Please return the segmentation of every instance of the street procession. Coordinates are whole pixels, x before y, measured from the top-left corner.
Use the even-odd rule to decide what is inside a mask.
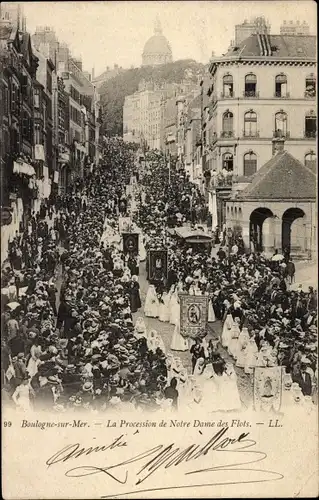
[[[315,290],[294,289],[287,268],[289,259],[267,258],[261,253],[249,253],[241,240],[226,241],[226,232],[207,229],[204,198],[184,171],[171,164],[159,150],[146,152],[141,169],[139,148],[119,138],[104,140],[102,160],[98,168],[83,179],[76,179],[66,194],[49,200],[31,220],[24,233],[15,237],[10,246],[10,253],[2,274],[2,395],[4,403],[21,411],[78,411],[97,412],[133,409],[141,411],[188,411],[201,407],[208,413],[246,410],[284,411],[297,405],[304,405],[310,411],[317,403],[317,304]]]
[[[283,12],[266,20],[261,3],[251,6],[253,18],[232,18],[228,31],[221,28],[212,3],[212,18],[221,34],[220,40],[197,27],[198,41],[192,41],[188,17],[178,14],[191,43],[178,45],[182,28],[169,28],[167,17],[147,3],[145,23],[127,21],[131,43],[111,23],[112,2],[86,3],[87,11],[99,8],[108,21],[97,23],[100,14],[87,15],[67,1],[60,12],[58,5],[41,2],[42,6],[9,2],[1,4],[0,35],[0,82],[4,116],[0,130],[1,150],[1,385],[3,405],[19,415],[28,412],[104,414],[128,412],[178,414],[204,414],[258,412],[281,415],[300,411],[305,420],[316,412],[318,401],[317,247],[316,64],[316,39],[306,21],[287,21]],[[112,37],[92,49],[84,35]],[[75,41],[73,30],[83,23],[93,22]],[[168,2],[167,9],[175,9],[178,2]],[[171,45],[164,32],[176,39]],[[118,8],[118,23],[124,22]]]

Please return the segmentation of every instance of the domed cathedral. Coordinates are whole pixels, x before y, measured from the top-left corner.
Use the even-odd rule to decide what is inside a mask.
[[[153,66],[167,63],[172,62],[172,51],[169,43],[165,36],[162,34],[162,30],[161,23],[158,17],[155,22],[154,30],[154,34],[145,44],[142,56],[142,66]]]

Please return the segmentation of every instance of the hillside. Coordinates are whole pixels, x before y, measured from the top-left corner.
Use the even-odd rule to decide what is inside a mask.
[[[185,72],[188,68],[193,70],[195,82],[196,80],[196,73],[203,70],[204,66],[192,60],[182,60],[155,67],[144,66],[146,67],[129,69],[105,82],[100,90],[103,116],[103,133],[111,136],[118,135],[122,135],[123,108],[125,96],[132,94],[138,90],[138,85],[141,80],[160,82],[165,81],[171,83],[180,83],[185,76]]]

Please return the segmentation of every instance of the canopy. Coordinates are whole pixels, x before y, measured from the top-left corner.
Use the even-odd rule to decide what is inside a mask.
[[[181,227],[168,231],[172,234],[173,233],[183,240],[188,243],[211,243],[212,239],[210,235],[201,230],[191,230],[190,228],[186,227]]]

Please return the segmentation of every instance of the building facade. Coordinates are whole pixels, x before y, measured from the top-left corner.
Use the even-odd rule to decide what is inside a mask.
[[[316,159],[316,139],[317,127],[316,104],[316,46],[315,37],[309,36],[305,37],[266,35],[252,35],[239,46],[232,49],[223,57],[212,59],[210,67],[211,82],[208,91],[209,101],[204,111],[207,115],[205,135],[207,153],[206,158],[210,166],[210,173],[224,174],[225,184],[229,184],[229,177],[243,178],[243,181],[257,172],[273,155],[273,137],[285,137],[285,149],[302,163],[314,166]],[[225,221],[225,214],[220,213],[219,220]],[[226,186],[226,195],[230,193],[231,185]],[[222,212],[223,201],[221,196],[219,209]]]
[[[301,23],[299,20],[295,22],[293,21],[286,21],[286,19],[280,27],[280,34],[286,36],[306,36],[310,35],[310,28],[308,24],[304,21]]]
[[[233,45],[236,46],[240,45],[242,42],[250,36],[257,33],[262,34],[269,34],[271,27],[268,21],[264,17],[260,16],[252,19],[250,21],[246,20],[242,23],[235,26],[235,40]]]

